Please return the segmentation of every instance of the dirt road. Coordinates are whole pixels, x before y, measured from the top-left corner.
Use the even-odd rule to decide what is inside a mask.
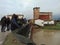
[[[0,28],[0,45],[2,45],[3,42],[8,34],[9,32],[10,34],[10,31],[2,32],[1,31],[1,25]]]

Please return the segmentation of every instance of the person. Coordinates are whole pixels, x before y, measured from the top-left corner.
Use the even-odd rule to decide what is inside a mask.
[[[10,18],[8,16],[6,19],[7,31],[9,31],[10,27]]]
[[[18,29],[17,35],[18,34],[22,35],[28,38],[29,36],[30,29],[31,25],[29,24],[25,24],[24,27],[23,25],[21,29]]]
[[[15,14],[12,15],[11,24],[11,31],[13,31],[19,28],[20,28],[20,27],[17,21],[18,20],[18,16]]]
[[[1,18],[1,32],[5,32],[6,24],[6,17],[5,16]]]
[[[31,29],[29,28],[31,28],[31,24],[30,23],[23,26],[22,27],[22,28],[17,30],[17,34],[16,32],[15,34],[18,40],[28,45],[37,45],[29,38],[29,34]]]
[[[29,37],[29,35],[31,25],[30,24],[26,24],[23,26],[21,26],[19,25],[17,19],[18,21],[18,16],[15,14],[13,14],[11,21],[11,30],[14,35],[15,35],[18,40],[28,45],[31,45],[29,44],[33,45],[35,43],[27,37]],[[22,20],[23,22],[23,19]]]
[[[27,23],[27,19],[25,17],[24,19],[24,23],[26,24]]]

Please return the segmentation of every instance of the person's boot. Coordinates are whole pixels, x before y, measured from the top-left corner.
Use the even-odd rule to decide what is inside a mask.
[[[7,31],[1,30],[1,32],[5,32]]]
[[[6,30],[9,31],[9,29]]]

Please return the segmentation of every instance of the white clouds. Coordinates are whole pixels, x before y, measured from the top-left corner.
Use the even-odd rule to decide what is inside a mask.
[[[27,16],[28,14],[30,18],[30,15],[31,17],[33,12],[32,11],[33,7],[39,6],[41,11],[51,11],[55,13],[53,14],[56,14],[60,12],[60,0],[0,0],[0,14],[4,15],[4,14],[17,13],[22,13]]]

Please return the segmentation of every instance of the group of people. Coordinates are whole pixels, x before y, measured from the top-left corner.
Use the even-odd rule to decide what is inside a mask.
[[[1,32],[5,32],[6,27],[7,27],[7,31],[9,31],[10,22],[10,18],[9,17],[5,18],[7,17],[5,16],[1,18]]]
[[[24,23],[28,22],[22,18],[23,19],[19,19],[18,16],[19,15],[14,14],[13,13],[12,18],[11,20],[7,15],[7,17],[5,16],[1,18],[1,32],[10,31],[8,30],[14,31],[16,29],[20,28],[23,24]],[[7,29],[7,30],[6,31],[6,29]]]
[[[31,23],[27,23],[27,20],[22,18],[21,19],[18,18],[18,15],[14,14],[12,15],[12,19],[9,18],[9,17],[6,17],[6,16],[2,17],[2,19],[1,19],[1,32],[5,32],[5,30],[7,26],[7,31],[11,30],[12,33],[14,33],[21,42],[26,43],[27,45],[35,45],[35,43],[28,38],[29,37],[30,28],[31,28]],[[28,21],[29,22],[29,21]],[[18,30],[17,30],[18,29]],[[16,32],[17,31],[17,32]]]

